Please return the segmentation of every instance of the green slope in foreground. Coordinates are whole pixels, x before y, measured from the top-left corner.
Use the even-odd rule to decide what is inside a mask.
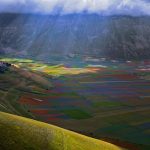
[[[124,150],[124,149],[109,143],[84,136],[55,126],[40,122],[30,119],[1,112],[0,113],[0,149],[5,150]]]

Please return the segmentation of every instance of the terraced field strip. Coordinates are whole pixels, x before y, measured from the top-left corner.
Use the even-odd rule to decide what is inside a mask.
[[[127,108],[123,110],[119,110],[108,112],[103,113],[99,113],[95,114],[96,115],[92,118],[101,118],[106,117],[117,116],[118,115],[130,113],[139,112],[150,110],[150,107],[148,106],[144,107],[140,107],[132,108]]]
[[[142,98],[150,98],[150,96],[139,96]]]
[[[141,83],[139,82],[144,83],[142,82],[146,83],[148,82],[144,81],[135,80],[133,81],[97,81],[87,82],[89,81],[85,82],[80,82],[78,83],[85,84],[100,84],[103,83],[101,84],[106,83]]]

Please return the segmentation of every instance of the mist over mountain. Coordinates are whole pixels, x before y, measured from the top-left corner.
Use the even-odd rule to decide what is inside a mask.
[[[38,59],[47,59],[54,54],[58,54],[64,56],[71,54],[85,55],[90,56],[103,57],[107,57],[113,59],[150,59],[150,16],[102,16],[95,14],[85,14],[83,13],[79,14],[57,15],[46,15],[28,14],[6,13],[0,13],[0,55],[4,54],[10,56],[34,57]]]
[[[0,12],[7,12],[28,13],[32,13],[51,14],[64,14],[81,13],[85,12],[90,13],[94,13],[104,15],[121,15],[121,14],[134,16],[143,15],[150,15],[150,1],[148,0],[1,0],[0,3]]]

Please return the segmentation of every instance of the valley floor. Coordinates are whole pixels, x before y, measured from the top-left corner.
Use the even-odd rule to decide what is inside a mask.
[[[149,118],[150,112],[150,73],[148,69],[150,64],[147,62],[100,62],[100,65],[94,65],[89,62],[85,65],[79,66],[64,65],[63,64],[57,65],[53,65],[40,62],[36,62],[31,60],[11,59],[6,59],[6,58],[1,61],[6,61],[12,64],[9,70],[4,73],[0,74],[0,110],[6,112],[31,118],[55,125],[93,137],[106,140],[123,145],[127,148],[130,148],[134,150],[148,150],[150,147],[149,143],[150,139],[150,122]]]

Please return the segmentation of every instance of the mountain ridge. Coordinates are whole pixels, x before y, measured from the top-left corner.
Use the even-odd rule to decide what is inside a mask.
[[[9,56],[13,55],[14,56],[32,57],[36,56],[36,58],[41,59],[45,59],[54,54],[59,55],[65,56],[71,53],[79,55],[95,56],[102,57],[107,57],[113,59],[150,59],[150,36],[149,38],[150,30],[150,16],[101,16],[94,14],[88,14],[56,15],[46,15],[26,14],[22,14],[0,13],[0,54],[5,54]]]

